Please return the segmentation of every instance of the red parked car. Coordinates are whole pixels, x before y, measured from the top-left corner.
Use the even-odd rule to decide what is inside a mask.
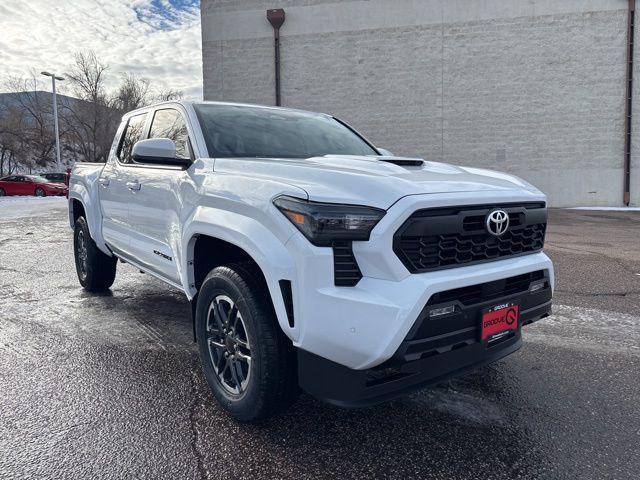
[[[68,187],[62,183],[56,183],[37,175],[12,175],[0,179],[0,197],[7,195],[33,195],[41,197],[48,196],[67,196]]]

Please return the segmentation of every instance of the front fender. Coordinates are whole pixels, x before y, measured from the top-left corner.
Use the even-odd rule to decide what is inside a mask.
[[[295,342],[299,336],[298,326],[291,327],[288,322],[285,306],[278,282],[282,279],[292,280],[293,285],[297,285],[294,259],[285,247],[283,242],[268,228],[256,220],[239,213],[201,206],[196,208],[190,219],[186,223],[187,227],[183,232],[181,265],[190,265],[194,257],[194,246],[199,235],[205,235],[225,241],[242,249],[256,262],[263,272],[280,326],[285,333]],[[184,268],[182,274],[183,288],[191,300],[197,292],[195,287],[194,268]]]
[[[105,243],[102,233],[102,213],[100,207],[96,185],[96,180],[100,173],[99,170],[94,179],[92,174],[84,178],[76,177],[72,177],[70,181],[68,198],[69,204],[68,214],[70,227],[74,229],[74,223],[73,200],[77,200],[82,203],[91,236],[98,248],[106,254],[110,256],[112,255]]]

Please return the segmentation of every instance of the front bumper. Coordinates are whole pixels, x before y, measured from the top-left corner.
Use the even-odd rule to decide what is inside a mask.
[[[544,194],[515,190],[499,190],[406,196],[395,202],[372,231],[368,242],[353,242],[353,254],[362,273],[361,280],[351,287],[335,286],[334,252],[329,248],[312,246],[301,234],[293,234],[285,245],[291,256],[295,271],[289,273],[292,286],[289,325],[281,307],[279,317],[280,324],[299,351],[299,382],[303,388],[317,397],[342,405],[360,405],[377,402],[496,360],[518,349],[520,345],[520,330],[488,349],[477,338],[483,301],[498,306],[502,301],[492,286],[476,295],[474,304],[464,304],[456,316],[436,320],[436,333],[421,328],[427,306],[435,308],[430,302],[444,298],[441,293],[467,289],[479,285],[496,285],[507,279],[543,272],[547,280],[545,297],[519,298],[522,322],[527,323],[549,315],[554,284],[553,262],[542,252],[531,253],[445,269],[412,274],[393,251],[394,235],[415,211],[459,205],[501,205],[545,201]],[[501,297],[511,298],[512,290],[506,288]],[[277,291],[279,278],[274,278],[272,290]],[[526,295],[526,291],[518,291],[517,295]]]
[[[536,271],[547,270],[553,288],[553,266],[550,260],[543,252],[484,264],[421,274],[408,275],[400,281],[394,281],[365,277],[354,287],[336,287],[327,283],[332,281],[332,261],[330,251],[325,260],[319,255],[303,258],[296,262],[296,266],[316,275],[300,275],[298,282],[294,284],[294,307],[299,335],[293,342],[296,347],[355,370],[369,369],[384,363],[394,356],[414,325],[424,307],[432,296],[440,292],[499,280]]]
[[[544,288],[533,293],[529,292],[529,284],[537,281],[528,282],[525,290],[507,295],[473,299],[466,303],[448,301],[440,304],[429,302],[423,309],[411,330],[391,359],[376,367],[363,370],[354,370],[303,350],[298,351],[299,382],[301,387],[314,396],[330,403],[345,407],[365,406],[379,403],[464,373],[500,359],[519,349],[521,345],[521,328],[496,343],[490,344],[480,341],[480,321],[483,310],[487,307],[508,302],[514,302],[521,306],[520,327],[527,325],[551,314],[551,288],[547,271],[543,273],[546,283]],[[438,320],[429,318],[429,310],[453,303],[459,304],[456,312]]]

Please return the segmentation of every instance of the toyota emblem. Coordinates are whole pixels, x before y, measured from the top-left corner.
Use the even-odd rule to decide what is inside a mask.
[[[507,230],[509,226],[509,217],[508,213],[503,210],[494,210],[487,215],[486,222],[486,228],[489,233],[494,236],[498,237],[504,234]]]

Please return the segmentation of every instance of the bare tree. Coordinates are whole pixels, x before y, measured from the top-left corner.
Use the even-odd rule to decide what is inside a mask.
[[[154,97],[154,101],[169,101],[182,99],[184,95],[181,90],[167,89],[163,89],[158,92]]]
[[[123,74],[122,82],[115,94],[112,106],[123,112],[127,112],[139,108],[148,104],[150,100],[150,95],[149,91],[150,83],[147,79],[141,78],[133,74]]]
[[[16,154],[21,151],[19,137],[14,135],[13,131],[9,131],[6,127],[9,120],[4,116],[0,120],[0,177],[13,173],[16,168]]]
[[[150,81],[131,73],[125,73],[116,89],[109,91],[107,85],[109,67],[93,52],[77,52],[62,87],[74,96],[58,95],[58,109],[63,159],[102,162],[106,161],[112,142],[122,114],[157,101],[168,101],[182,98],[183,93],[178,90],[152,88]],[[38,77],[32,72],[29,78],[10,78],[4,86],[6,91],[16,93],[4,98],[10,98],[11,102],[0,102],[0,175],[19,170],[44,169],[55,162],[54,154],[55,142],[50,94],[38,90]]]
[[[61,111],[69,128],[69,137],[85,161],[101,162],[105,161],[120,117],[114,110],[111,99],[107,95],[105,86],[107,66],[101,62],[93,52],[75,54],[75,62],[67,76],[72,90],[79,101],[71,102]]]
[[[55,140],[53,129],[51,97],[38,90],[38,83],[36,75],[33,71],[29,78],[11,77],[5,82],[5,89],[14,95],[6,96],[1,107],[3,112],[0,116],[0,132],[2,139],[2,148],[11,160],[33,167],[46,167],[55,161],[53,155]]]
[[[74,57],[74,64],[66,75],[71,84],[76,97],[96,103],[101,103],[106,98],[105,87],[105,73],[109,67],[101,62],[93,51],[87,52],[77,52]]]
[[[3,103],[0,107],[0,177],[13,173],[17,166],[16,156],[22,152],[24,145],[24,138],[17,133],[21,131],[22,117],[15,108],[10,108]]]
[[[0,177],[4,177],[5,173],[13,173],[9,170],[10,168],[11,162],[14,150],[14,144],[13,130],[10,125],[12,115],[7,104],[4,101],[0,103]]]

